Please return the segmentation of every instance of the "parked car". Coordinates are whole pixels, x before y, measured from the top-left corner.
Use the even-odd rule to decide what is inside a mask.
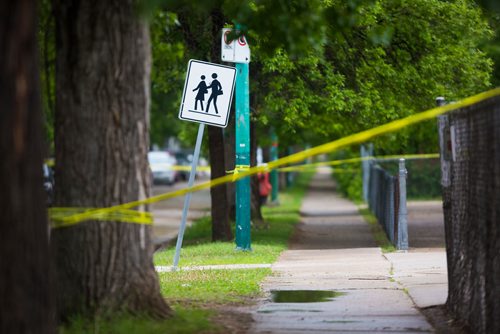
[[[53,205],[54,195],[54,175],[52,169],[48,165],[44,163],[42,168],[43,170],[43,184],[46,195],[46,202],[47,206],[51,206]]]
[[[190,168],[192,164],[192,161],[193,157],[191,153],[188,153],[183,151],[179,151],[175,153],[175,158],[176,156],[178,166],[187,167],[189,167],[189,169],[178,171],[177,175],[179,180],[187,181],[189,178],[190,172]]]
[[[176,173],[172,167],[177,163],[175,158],[167,152],[163,151],[152,151],[148,153],[148,159],[153,178],[153,183],[157,184],[161,183],[165,183],[172,186],[176,180]]]

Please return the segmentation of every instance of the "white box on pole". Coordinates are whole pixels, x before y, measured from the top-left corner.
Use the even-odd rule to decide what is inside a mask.
[[[250,49],[247,41],[245,36],[241,36],[237,39],[230,41],[228,37],[232,30],[231,28],[222,28],[221,49],[221,60],[226,62],[243,63],[250,63]]]

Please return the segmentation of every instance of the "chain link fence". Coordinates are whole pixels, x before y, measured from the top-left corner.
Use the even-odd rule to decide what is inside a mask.
[[[399,250],[408,250],[408,244],[407,221],[406,196],[406,171],[403,158],[400,161],[399,173],[396,175],[391,174],[379,165],[372,161],[368,165],[367,191],[366,198],[370,209],[377,219],[383,228],[390,242]]]
[[[466,108],[460,109],[439,118],[443,199],[448,267],[449,291],[447,305],[457,318],[464,320],[474,333],[500,333],[500,148],[500,97],[494,97]]]

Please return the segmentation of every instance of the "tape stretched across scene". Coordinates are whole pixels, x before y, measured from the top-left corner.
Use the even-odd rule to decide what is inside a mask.
[[[123,210],[116,210],[109,212],[102,212],[99,214],[94,214],[92,217],[93,220],[106,221],[110,221],[130,223],[149,225],[153,224],[153,217],[150,212],[146,212],[127,209]],[[63,217],[71,216],[73,215],[90,211],[96,211],[95,208],[70,207],[68,208],[49,208],[48,212],[52,222],[52,228],[58,228],[71,226],[79,223],[79,221],[65,221]]]
[[[351,163],[355,163],[367,160],[374,160],[378,161],[387,160],[394,160],[402,158],[407,160],[420,159],[430,159],[439,158],[439,153],[434,153],[432,154],[420,154],[398,155],[393,155],[370,157],[356,158],[341,160],[337,160],[313,163],[309,164],[302,164],[294,166],[282,167],[276,169],[281,172],[298,171],[305,169],[321,166],[332,165],[338,165]],[[175,171],[190,171],[191,167],[187,166],[175,165],[170,168]],[[235,172],[237,173],[244,168],[248,169],[251,166],[235,166],[235,170],[225,171],[231,174]],[[199,171],[205,171],[210,172],[210,166],[198,166],[196,170]]]
[[[238,180],[258,173],[276,169],[282,166],[300,162],[310,157],[322,154],[333,152],[339,149],[353,145],[362,143],[384,134],[395,132],[410,125],[416,124],[436,117],[454,110],[467,107],[493,97],[500,96],[500,88],[496,88],[467,98],[455,103],[437,107],[417,114],[411,115],[402,119],[390,122],[386,124],[335,140],[267,163],[267,165],[252,167],[244,170],[240,170],[236,173],[228,175],[190,187],[144,199],[106,208],[101,208],[78,213],[63,217],[50,214],[50,218],[54,221],[54,227],[74,225],[85,220],[89,220],[98,219],[95,217],[104,217],[111,213],[134,208],[141,205],[150,204],[176,197],[185,195],[185,194],[206,189],[230,182],[234,182]],[[56,211],[65,208],[55,208]]]
[[[374,156],[352,158],[346,159],[336,160],[317,162],[318,163],[303,164],[294,166],[277,168],[278,171],[286,172],[291,171],[300,171],[314,168],[324,166],[334,166],[357,163],[364,161],[387,161],[403,159],[409,160],[426,159],[434,159],[439,158],[440,155],[437,153],[432,153],[430,154],[418,154],[396,155]],[[337,173],[340,171],[336,171]]]

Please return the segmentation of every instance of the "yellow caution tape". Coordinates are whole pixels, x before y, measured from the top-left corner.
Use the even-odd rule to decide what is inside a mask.
[[[376,157],[354,158],[353,162],[359,162],[365,160],[371,160],[375,159],[380,160],[383,158],[390,160],[401,158],[410,159],[423,159],[434,158],[434,156],[418,155],[414,158],[410,157],[413,155],[403,155],[399,156],[395,155],[394,156]],[[297,168],[300,169],[304,169],[305,167],[327,165],[330,163],[326,162],[320,162],[318,163],[309,164],[305,164],[298,166],[292,166],[288,167],[278,168],[278,171],[282,171],[284,172],[289,171],[293,171]],[[191,166],[183,165],[174,165],[166,168],[175,171],[191,171]],[[212,169],[208,166],[197,166],[195,171],[203,171],[210,172]],[[54,167],[54,159],[48,159],[44,162],[50,167]],[[231,174],[235,171],[234,170],[226,171],[226,173],[231,173]],[[348,162],[342,162],[345,163],[350,163]],[[251,166],[247,166],[248,168]]]
[[[314,164],[299,166],[295,166],[280,168],[276,169],[280,172],[305,172],[314,171],[317,167],[312,165]],[[352,173],[357,171],[358,170],[350,169],[332,169],[332,173],[336,174],[347,173]]]
[[[418,154],[396,155],[389,155],[383,156],[367,157],[370,158],[376,161],[387,161],[403,159],[408,160],[430,159],[436,159],[440,157],[440,153],[430,153],[428,154]]]
[[[191,171],[191,166],[183,165],[173,165],[175,166],[171,166],[169,169],[176,171]],[[197,166],[196,169],[196,171],[210,171],[210,167],[208,166]]]
[[[312,164],[307,164],[305,165],[293,166],[277,168],[278,171],[281,172],[292,172],[296,171],[301,172],[305,171],[314,170],[315,168],[316,167]]]
[[[227,174],[231,174],[234,176],[240,173],[243,172],[245,172],[250,169],[250,165],[235,165],[235,169],[233,170],[226,171]],[[233,176],[233,181],[231,182],[235,182],[237,179],[234,177]]]
[[[429,159],[433,159],[441,157],[438,153],[432,153],[430,154],[418,154],[396,155],[374,156],[335,160],[313,163],[294,166],[277,168],[278,171],[283,172],[298,171],[302,171],[316,168],[322,166],[334,166],[347,164],[358,163],[362,161],[385,161],[398,160],[402,158],[406,160]]]
[[[64,220],[65,217],[73,215],[92,211],[93,213],[90,219],[104,221],[114,221],[149,225],[153,223],[153,218],[152,213],[133,210],[128,210],[124,209],[120,210],[104,212],[95,212],[95,209],[91,208],[71,207],[73,208],[49,208],[49,215],[52,221],[52,227],[55,228],[68,227],[80,223],[77,221]]]
[[[365,142],[380,135],[394,132],[413,124],[429,120],[453,110],[464,108],[496,96],[500,96],[500,87],[462,100],[458,102],[438,107],[416,114],[367,130],[321,145],[269,162],[264,166],[258,166],[242,170],[230,175],[228,175],[187,188],[155,196],[142,200],[126,203],[112,207],[90,210],[69,216],[59,218],[58,221],[67,225],[71,225],[110,213],[133,208],[141,205],[154,203],[168,199],[220,185],[224,183],[233,182],[248,176],[261,172],[274,169],[286,165],[300,162],[310,157],[335,151],[341,148]]]
[[[419,154],[397,155],[373,156],[367,157],[349,158],[351,159],[336,160],[324,162],[319,162],[310,165],[317,166],[332,166],[341,165],[345,164],[358,163],[362,161],[386,161],[397,160],[402,158],[406,160],[429,159],[439,158],[441,156],[437,153],[430,154]]]
[[[169,166],[168,164],[164,164],[166,165],[165,169],[177,171],[191,171],[191,166],[183,165],[177,165]],[[207,166],[197,166],[196,169],[198,171],[205,171],[209,172],[211,167]],[[44,162],[50,167],[54,167],[55,163],[54,159],[46,159]]]
[[[47,166],[52,167],[54,167],[55,163],[54,160],[55,162],[54,158],[48,158],[50,159],[45,159],[44,162]]]

